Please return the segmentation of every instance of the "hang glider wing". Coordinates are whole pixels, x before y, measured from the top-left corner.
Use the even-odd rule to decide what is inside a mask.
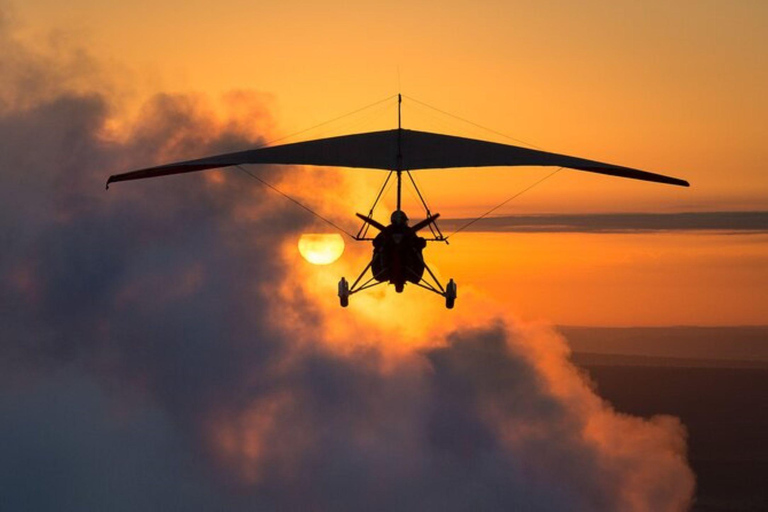
[[[460,167],[509,166],[555,166],[626,178],[683,186],[689,186],[687,181],[663,175],[590,160],[515,146],[459,137],[421,132],[411,132],[402,140],[403,169],[420,169]]]
[[[110,176],[106,185],[115,182],[156,177],[245,164],[280,164],[364,168],[390,170],[411,170],[468,167],[503,166],[556,166],[620,177],[683,186],[690,186],[685,180],[625,167],[569,156],[515,146],[453,136],[419,131],[394,129],[386,131],[363,133],[260,148],[168,164]]]

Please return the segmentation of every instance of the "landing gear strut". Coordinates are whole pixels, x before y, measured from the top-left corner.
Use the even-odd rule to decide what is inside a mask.
[[[359,286],[358,285],[370,267],[370,263],[351,286],[343,276],[338,284],[338,295],[341,307],[347,307],[349,303],[349,299],[350,295],[371,287],[386,283],[384,281],[376,282],[375,277],[372,277]],[[444,289],[430,269],[426,267],[430,276],[434,279],[434,284],[426,279],[421,279],[416,285],[429,291],[431,291],[445,298],[447,309],[453,309],[457,295],[457,285],[451,277]],[[403,289],[403,285],[396,285],[396,292],[401,293]]]

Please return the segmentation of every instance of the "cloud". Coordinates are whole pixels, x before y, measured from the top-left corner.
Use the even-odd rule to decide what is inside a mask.
[[[176,509],[181,495],[187,510],[212,510],[220,500],[184,445],[183,438],[164,412],[152,407],[136,408],[121,412],[114,410],[114,402],[95,381],[70,370],[59,370],[34,384],[0,389],[0,411],[4,419],[0,423],[0,436],[3,456],[0,462],[0,478],[3,495],[3,508],[10,510],[119,510]]]
[[[102,189],[106,175],[164,160],[257,145],[268,123],[257,96],[239,93],[244,108],[256,105],[250,126],[221,114],[204,96],[160,95],[149,99],[139,116],[116,134],[110,130],[119,107],[109,95],[78,86],[24,96],[43,87],[51,57],[19,47],[15,59],[0,62],[18,75],[23,65],[28,81],[5,82],[4,98],[22,98],[6,105],[0,117],[0,228],[4,250],[0,254],[0,460],[3,501],[27,510],[138,509],[243,510],[247,509],[488,510],[683,510],[690,504],[694,480],[685,460],[685,429],[676,419],[664,416],[642,419],[617,414],[593,392],[587,380],[569,363],[566,343],[548,328],[519,325],[508,319],[482,320],[478,326],[444,329],[429,345],[368,323],[365,329],[332,330],[325,327],[354,311],[331,313],[296,282],[281,247],[311,223],[306,214],[236,173],[189,175]],[[63,71],[62,84],[79,83],[80,67]],[[262,169],[263,175],[279,181],[274,169]],[[394,345],[421,348],[390,351]],[[282,294],[288,282],[295,293]]]
[[[768,211],[715,211],[710,212],[660,213],[613,213],[591,214],[553,214],[506,216],[484,218],[468,227],[468,231],[485,232],[570,232],[593,233],[637,233],[671,231],[721,231],[737,233],[768,233]],[[457,229],[473,219],[441,219],[441,226],[448,230]]]

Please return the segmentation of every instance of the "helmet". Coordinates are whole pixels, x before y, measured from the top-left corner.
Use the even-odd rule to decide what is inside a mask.
[[[391,215],[390,220],[393,225],[408,225],[408,218],[406,214],[401,210],[395,210]]]

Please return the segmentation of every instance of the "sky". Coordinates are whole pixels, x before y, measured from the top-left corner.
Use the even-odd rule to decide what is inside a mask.
[[[672,416],[635,417],[616,411],[570,361],[568,342],[553,326],[765,325],[768,311],[768,247],[764,134],[768,6],[760,2],[540,2],[262,3],[32,1],[0,4],[0,243],[5,247],[0,259],[0,492],[14,509],[377,509],[687,510],[693,499],[696,479],[687,463],[686,427]],[[220,171],[103,187],[108,175],[154,164],[259,146],[399,93],[405,94],[404,125],[510,142],[510,136],[546,149],[682,177],[693,185],[686,189],[563,171],[496,212],[502,217],[425,251],[439,276],[459,282],[456,310],[446,311],[440,298],[409,288],[402,296],[383,288],[354,296],[347,310],[337,307],[336,282],[364,267],[371,248],[349,244],[339,262],[321,267],[306,263],[296,251],[300,234],[327,230],[323,224],[242,174]],[[431,204],[452,224],[479,215],[547,174],[540,168],[429,172],[417,176]],[[369,171],[268,167],[251,171],[347,227],[356,211],[366,211],[383,174]],[[397,113],[392,99],[373,113],[298,134],[304,138],[393,126]],[[435,112],[410,97],[495,130],[490,132]],[[377,217],[386,218],[394,200],[389,196]]]
[[[569,207],[583,209],[586,195],[592,208],[625,209],[651,200],[667,209],[757,208],[768,191],[762,121],[768,109],[763,92],[768,78],[762,59],[768,36],[764,30],[768,8],[760,1],[745,1],[726,8],[719,2],[547,2],[529,6],[514,2],[355,2],[283,2],[268,7],[245,2],[158,2],[105,3],[80,0],[65,5],[39,0],[13,6],[23,35],[42,44],[54,29],[59,37],[70,37],[107,62],[115,74],[124,73],[137,98],[156,92],[202,92],[215,96],[238,88],[263,92],[281,135],[303,129],[400,91],[480,124],[554,151],[624,162],[640,168],[683,175],[696,184],[693,190],[683,192],[633,184],[602,182],[579,177],[560,186],[568,189]],[[541,200],[548,211],[565,198],[554,190]],[[622,192],[621,202],[602,198],[595,204],[594,193]],[[481,187],[469,204],[485,204]]]
[[[768,100],[762,92],[768,85],[763,49],[768,47],[768,9],[764,2],[746,1],[727,6],[715,1],[661,2],[559,1],[531,4],[516,2],[286,2],[263,4],[228,1],[102,3],[81,0],[65,4],[40,0],[9,5],[15,34],[33,47],[75,47],[98,59],[101,68],[88,79],[110,90],[119,103],[111,122],[118,126],[135,117],[147,98],[157,93],[195,93],[211,99],[215,110],[238,110],[220,99],[240,90],[253,93],[250,107],[268,114],[267,140],[279,139],[399,93],[494,131],[482,130],[405,99],[403,113],[404,126],[514,143],[510,137],[544,149],[682,177],[692,182],[690,190],[564,171],[495,213],[506,215],[532,214],[645,213],[764,211],[768,194],[768,152],[764,143]],[[761,325],[768,320],[768,261],[764,233],[722,237],[685,230],[673,236],[637,236],[628,234],[574,237],[557,235],[494,237],[463,233],[451,251],[432,249],[435,264],[464,288],[515,304],[515,311],[529,319],[581,325]],[[423,173],[418,178],[433,208],[446,217],[471,218],[487,211],[544,175],[545,169],[463,170]],[[356,123],[335,123],[300,134],[295,140],[395,126],[395,100],[351,119]],[[348,202],[340,190],[333,206],[343,220],[366,208],[380,177],[367,171],[325,171],[328,180],[363,181],[372,190],[362,189]],[[515,253],[514,264],[502,259],[478,276],[471,266],[483,253]],[[549,259],[550,251],[577,252],[576,260],[607,271],[584,273],[564,258]],[[650,291],[633,298],[637,286],[658,273],[659,301]],[[577,288],[592,306],[571,311]],[[406,203],[415,218],[417,205]],[[196,150],[180,157],[202,156]]]

